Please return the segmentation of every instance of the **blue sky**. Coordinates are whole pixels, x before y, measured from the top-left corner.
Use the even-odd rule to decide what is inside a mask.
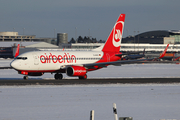
[[[119,15],[119,14],[124,13],[126,14],[125,25],[123,37],[125,37],[128,35],[132,35],[144,32],[154,30],[180,30],[180,1],[178,0],[128,0],[70,0],[28,0],[30,1],[22,0],[1,0],[0,9],[1,20],[0,21],[0,32],[9,31],[15,31],[22,35],[23,33],[23,27],[24,29],[24,34],[29,35],[36,35],[36,37],[54,37],[54,33],[68,33],[68,41],[73,37],[75,38],[75,33],[77,33],[77,36],[81,35],[82,37],[87,36],[91,36],[98,39],[106,40],[113,26]]]

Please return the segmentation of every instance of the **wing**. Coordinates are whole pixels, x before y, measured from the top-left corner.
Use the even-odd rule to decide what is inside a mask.
[[[164,57],[169,45],[169,43],[159,58],[153,58],[147,59],[143,59],[129,60],[116,61],[108,62],[95,63],[89,64],[83,64],[84,67],[88,69],[94,69],[98,67],[107,67],[109,65],[117,65],[118,66],[122,64],[126,64],[139,63],[143,61],[151,61],[155,59],[160,59]]]
[[[124,60],[120,61],[108,62],[96,63],[88,64],[84,64],[83,66],[88,69],[93,69],[98,68],[94,66],[103,67],[107,67],[108,65],[112,65],[119,66],[123,64],[128,64],[139,63],[143,61],[151,61],[155,58],[150,58],[152,59],[145,59],[131,60]]]

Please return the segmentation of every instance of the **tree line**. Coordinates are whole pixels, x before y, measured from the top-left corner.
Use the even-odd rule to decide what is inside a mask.
[[[85,36],[84,35],[84,39],[82,36],[80,36],[76,39],[78,40],[76,40],[73,38],[72,37],[69,43],[105,43],[105,41],[103,40],[99,40],[99,42],[96,38],[92,38]]]

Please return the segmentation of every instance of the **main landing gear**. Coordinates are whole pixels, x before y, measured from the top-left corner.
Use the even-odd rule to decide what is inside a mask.
[[[57,81],[59,79],[60,81],[63,77],[64,76],[60,73],[56,73],[54,76],[54,77]]]
[[[56,80],[60,80],[63,79],[63,75],[60,73],[56,73],[54,76],[54,77]],[[79,76],[79,79],[87,79],[87,75],[83,75],[85,76]]]

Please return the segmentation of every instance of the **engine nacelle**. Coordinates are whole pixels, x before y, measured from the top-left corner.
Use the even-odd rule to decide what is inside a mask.
[[[40,72],[30,72],[20,71],[17,73],[30,76],[42,76],[44,74]]]
[[[68,67],[66,70],[66,74],[69,76],[85,76],[87,72],[85,68],[80,66],[70,66],[72,67]]]

